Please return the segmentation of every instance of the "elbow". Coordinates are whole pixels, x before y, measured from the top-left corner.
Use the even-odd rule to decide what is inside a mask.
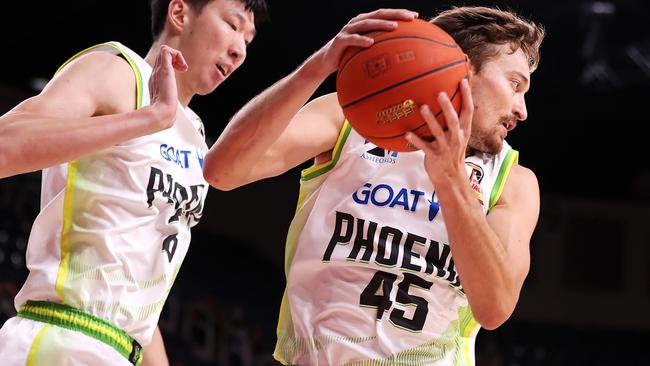
[[[203,176],[207,183],[211,186],[222,191],[229,191],[234,189],[242,185],[228,178],[232,176],[227,170],[224,165],[216,162],[207,155],[204,162],[203,172]]]
[[[476,320],[481,326],[483,328],[487,330],[492,330],[496,329],[508,320],[514,311],[514,305],[511,306],[502,301],[497,300],[489,306],[480,307],[475,310],[473,308],[473,314]]]
[[[203,173],[204,178],[209,185],[213,187],[222,191],[229,191],[234,189],[239,186],[231,182],[230,182],[217,172],[210,171],[204,168]]]
[[[504,323],[507,319],[508,318],[494,317],[485,317],[487,318],[477,319],[477,321],[481,326],[483,328],[487,330],[494,330],[496,329]]]

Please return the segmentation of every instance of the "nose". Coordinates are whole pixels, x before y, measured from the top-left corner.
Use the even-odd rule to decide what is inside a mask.
[[[513,113],[519,121],[523,121],[527,119],[528,114],[527,113],[526,103],[523,95],[517,97],[513,106]]]
[[[241,64],[244,60],[246,56],[246,43],[243,37],[236,37],[231,44],[229,51],[229,55],[232,59],[234,64],[237,65]]]

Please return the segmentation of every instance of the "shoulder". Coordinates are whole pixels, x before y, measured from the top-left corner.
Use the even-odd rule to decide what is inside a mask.
[[[331,93],[320,96],[314,99],[308,103],[301,109],[300,113],[315,114],[321,115],[329,120],[334,124],[342,125],[345,118],[342,110],[338,102],[338,98],[336,93]]]
[[[298,112],[294,118],[294,126],[305,133],[310,139],[322,140],[322,152],[328,151],[334,146],[344,122],[345,118],[342,110],[339,104],[336,93],[330,93],[314,99],[308,103]]]
[[[515,180],[519,183],[528,184],[533,184],[537,185],[537,178],[534,172],[530,169],[521,165],[515,163],[512,167],[508,181]]]
[[[100,115],[126,112],[135,108],[136,80],[133,69],[125,59],[117,55],[103,51],[91,51],[72,60],[59,70],[48,87],[58,91],[62,89],[68,92],[84,93],[96,106],[96,114]]]
[[[70,77],[71,76],[94,76],[97,80],[109,81],[116,77],[119,79],[130,78],[135,79],[131,67],[126,60],[118,55],[103,51],[90,51],[71,60],[64,65],[55,76],[54,79]],[[92,80],[86,80],[86,82],[92,82]]]
[[[524,201],[536,206],[539,206],[539,184],[536,175],[531,169],[514,163],[505,183],[504,189],[499,201],[503,202],[516,201]]]

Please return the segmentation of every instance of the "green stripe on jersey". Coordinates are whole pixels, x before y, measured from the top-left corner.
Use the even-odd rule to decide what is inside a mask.
[[[336,143],[334,147],[331,160],[322,164],[316,165],[304,170],[303,170],[301,178],[303,181],[310,180],[328,172],[335,166],[339,159],[344,145],[351,130],[351,126],[346,119],[343,125],[340,133]]]
[[[490,210],[496,203],[500,197],[505,185],[508,176],[510,171],[513,164],[517,164],[519,155],[519,152],[511,148],[507,153],[505,158],[501,165],[497,178],[493,187],[490,197],[489,206]]]
[[[128,55],[126,51],[122,50],[118,45],[113,42],[106,42],[89,47],[79,52],[73,56],[60,66],[56,71],[55,75],[59,73],[63,68],[76,59],[82,55],[101,47],[111,47],[117,50],[125,59],[129,64],[133,71],[136,79],[136,109],[142,108],[142,92],[143,88],[142,77],[141,73],[137,65],[133,59]]]

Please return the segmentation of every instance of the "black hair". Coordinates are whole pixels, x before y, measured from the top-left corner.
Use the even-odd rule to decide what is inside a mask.
[[[169,4],[171,0],[150,0],[151,18],[151,31],[153,39],[156,40],[164,28],[166,18]],[[258,26],[269,19],[267,0],[239,0],[244,4],[247,11],[253,12],[256,26]],[[185,0],[199,15],[203,9],[211,0]]]

